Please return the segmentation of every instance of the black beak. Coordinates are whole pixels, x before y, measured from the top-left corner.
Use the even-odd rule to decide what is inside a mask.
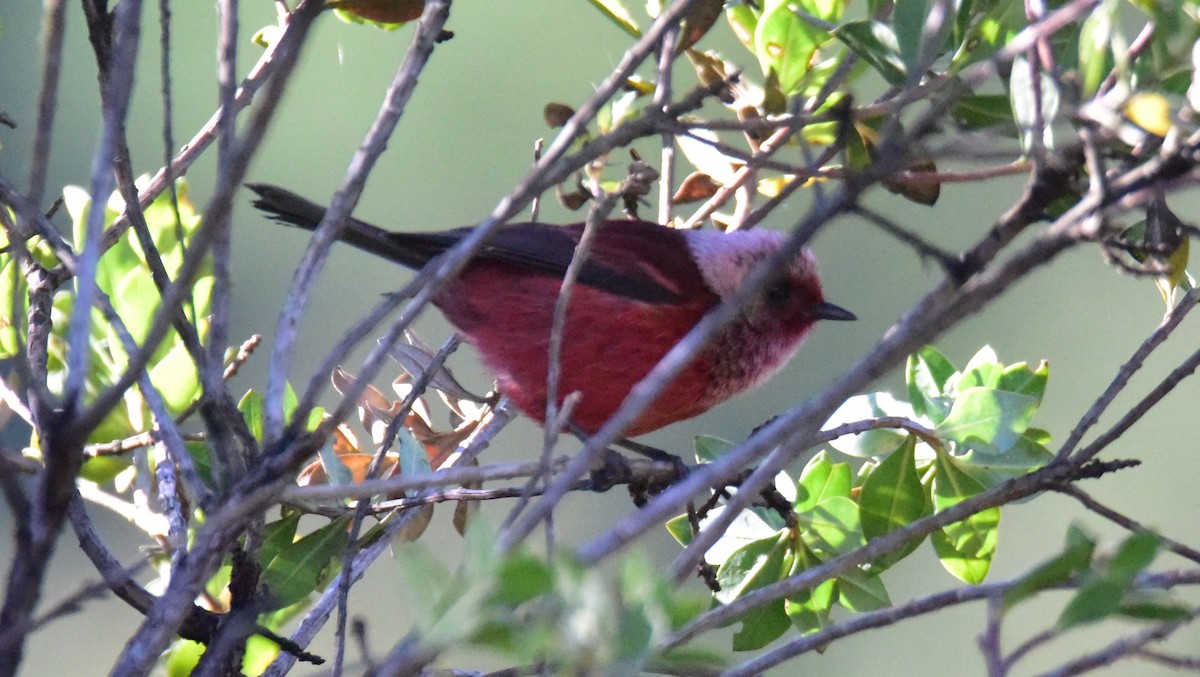
[[[823,302],[812,309],[809,313],[810,317],[823,320],[844,321],[853,321],[858,318],[851,312],[831,303]]]

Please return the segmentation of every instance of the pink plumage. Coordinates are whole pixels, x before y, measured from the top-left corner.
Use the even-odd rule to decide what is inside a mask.
[[[577,390],[581,396],[571,419],[585,431],[595,431],[613,414],[634,385],[712,308],[737,289],[745,278],[783,245],[784,236],[764,230],[728,233],[679,231],[644,221],[614,220],[601,225],[568,306],[560,364],[559,400]],[[544,421],[550,330],[563,275],[583,225],[510,224],[500,229],[463,271],[436,296],[434,303],[480,353],[502,389],[527,416]],[[626,432],[635,436],[699,414],[770,377],[793,355],[813,325],[819,319],[850,320],[854,315],[824,301],[813,256],[805,250],[782,277],[744,307],[736,321],[719,333]],[[392,233],[352,218],[342,238],[348,243],[410,267],[419,267],[466,235],[464,229],[434,233]],[[312,230],[319,224],[325,209],[278,187],[251,185],[260,198],[254,204],[278,220]]]

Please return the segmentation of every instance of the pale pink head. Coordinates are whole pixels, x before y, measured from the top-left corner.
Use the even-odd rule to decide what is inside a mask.
[[[848,311],[824,301],[818,275],[816,259],[810,251],[804,249],[782,273],[780,277],[744,306],[738,319],[713,342],[717,362],[713,380],[714,396],[723,399],[762,382],[779,370],[795,352],[815,322],[819,320],[852,320],[856,317]],[[708,286],[723,299],[735,293],[751,273],[766,263],[785,244],[786,236],[774,231],[757,229],[727,233],[708,231],[691,231],[686,234],[688,246]]]

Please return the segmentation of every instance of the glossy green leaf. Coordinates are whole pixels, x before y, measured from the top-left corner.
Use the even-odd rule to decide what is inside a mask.
[[[1053,460],[1054,454],[1047,446],[1051,439],[1046,431],[1029,427],[1013,445],[1000,454],[984,453],[971,449],[956,458],[959,464],[986,487],[994,486],[999,483],[1025,474],[1044,466]]]
[[[1043,398],[1048,381],[1049,373],[1049,363],[1043,360],[1036,369],[1031,369],[1026,362],[1022,362],[1010,365],[1003,370],[995,386],[997,390],[1007,391],[1034,397],[1040,405]]]
[[[905,378],[911,406],[915,415],[929,418],[935,425],[941,422],[949,412],[951,401],[946,395],[947,383],[956,370],[952,363],[933,346],[925,346],[907,359]]]
[[[907,403],[899,400],[885,391],[850,397],[827,420],[823,428],[830,429],[846,424],[883,417],[898,417],[909,419],[914,417],[913,408]],[[837,450],[848,455],[863,458],[882,456],[892,453],[904,442],[908,435],[905,431],[893,428],[877,428],[831,440],[828,444]]]
[[[351,519],[348,515],[334,520],[327,525],[286,546],[272,560],[263,571],[262,582],[267,591],[267,609],[278,609],[302,600],[317,588],[331,565],[336,566],[335,558],[343,551],[347,543],[346,529]]]
[[[762,517],[761,512],[754,510],[742,510],[734,519],[721,537],[706,553],[706,560],[714,565],[720,566],[734,553],[747,545],[765,538],[773,537],[780,531],[781,527],[773,525]],[[722,506],[709,513],[708,517],[700,522],[702,527],[726,509]]]
[[[804,635],[819,631],[829,624],[829,613],[836,598],[837,586],[835,579],[828,579],[814,587],[797,592],[786,599],[784,608],[793,625]],[[801,542],[795,554],[789,576],[794,576],[821,563],[814,553]]]
[[[1000,516],[999,508],[989,508],[931,533],[931,541],[942,564],[951,574],[967,583],[980,584],[985,578],[996,549]],[[983,488],[980,483],[958,467],[957,463],[945,453],[938,453],[935,462],[936,473],[933,479],[932,496],[935,512],[940,512],[979,493]]]
[[[788,570],[790,536],[786,530],[778,534],[746,545],[733,553],[718,570],[717,578],[722,590],[714,594],[714,599],[723,604],[736,600],[749,591],[781,580]],[[781,599],[770,604],[753,610],[741,617],[742,627],[734,633],[733,646],[735,650],[753,650],[765,646],[783,634],[791,624]]]
[[[869,541],[913,522],[927,514],[928,510],[925,490],[915,464],[916,437],[910,436],[900,449],[883,460],[864,481],[859,498],[859,509],[863,533]],[[903,554],[907,554],[918,544],[914,543]]]
[[[833,31],[833,36],[839,39],[881,75],[891,85],[902,85],[907,79],[907,72],[905,64],[900,54],[896,36],[889,25],[877,21],[859,20],[845,23]]]
[[[857,504],[849,498],[839,497],[831,497],[820,502],[810,510],[797,515],[797,520],[804,529],[803,536],[805,543],[819,555],[843,554],[865,545]]]
[[[811,61],[818,46],[829,38],[827,33],[813,26],[792,11],[789,0],[764,0],[762,13],[757,22],[754,39],[755,51],[764,74],[774,71],[778,78],[781,90],[790,95],[797,92],[800,84],[811,68]]]
[[[937,426],[936,431],[940,437],[957,442],[981,453],[994,455],[1002,453],[1015,445],[1029,425],[1038,406],[1038,399],[1032,396],[997,390],[986,387],[974,387],[958,393],[947,417]]]
[[[845,463],[835,463],[829,460],[828,454],[823,451],[817,453],[805,466],[798,484],[796,501],[793,509],[799,513],[807,512],[821,502],[833,497],[850,497],[852,485],[852,474],[850,466]]]
[[[974,354],[960,373],[958,378],[947,384],[951,392],[956,393],[975,387],[995,387],[1003,371],[1003,366],[1000,362],[993,348],[989,345],[985,345]]]
[[[776,582],[784,576],[790,539],[788,532],[784,530],[770,536],[750,542],[733,552],[730,556],[719,568],[717,578],[721,588],[719,592],[714,593],[714,599],[723,604],[727,604],[739,598],[749,591],[770,583]]]

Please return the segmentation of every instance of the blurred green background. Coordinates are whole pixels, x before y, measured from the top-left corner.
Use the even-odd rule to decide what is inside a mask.
[[[435,230],[479,222],[530,166],[535,139],[553,136],[542,120],[542,106],[551,101],[578,105],[609,72],[629,41],[584,1],[544,0],[470,1],[455,3],[449,26],[457,35],[437,50],[355,214],[387,227]],[[936,342],[960,366],[983,344],[992,344],[1003,362],[1050,360],[1051,384],[1036,423],[1060,440],[1162,316],[1163,306],[1152,282],[1121,275],[1105,265],[1096,249],[1080,248],[1024,281],[998,302]],[[647,442],[688,457],[695,434],[741,439],[765,419],[820,389],[869,350],[899,315],[939,279],[939,272],[865,222],[842,218],[815,239],[828,298],[858,313],[858,323],[820,326],[792,365],[762,389],[702,416],[645,437]],[[327,201],[375,114],[411,37],[411,27],[391,32],[345,24],[325,15],[319,22],[277,120],[249,175],[250,180],[279,183],[319,201]],[[1200,386],[1188,381],[1107,455],[1143,459],[1144,466],[1083,486],[1099,499],[1189,544],[1200,540],[1194,512],[1196,418],[1191,412]],[[956,675],[984,673],[975,642],[983,625],[984,608],[973,604],[835,643],[822,655],[806,656],[778,674],[841,675],[900,674]],[[265,221],[250,208],[248,196],[235,211],[233,341],[258,332],[271,341],[276,315],[307,236]],[[381,293],[398,289],[410,274],[343,247],[333,256],[306,317],[292,379],[306,383],[318,359]],[[0,176],[23,187],[27,178],[39,68],[39,5],[12,1],[0,4],[0,108],[18,123],[17,129],[0,128]],[[121,603],[107,597],[37,633],[28,646],[25,675],[104,674],[141,618]],[[50,191],[67,184],[86,185],[98,128],[95,68],[80,8],[69,2],[67,44],[50,171]],[[867,204],[953,250],[975,240],[1015,198],[1023,181],[945,185],[936,208],[919,207],[880,189],[868,195]],[[175,139],[182,145],[215,110],[215,13],[210,2],[173,3]],[[1122,533],[1062,496],[1045,496],[1004,510],[993,581],[1016,575],[1060,548],[1067,524],[1076,522],[1109,539]],[[128,128],[136,170],[149,174],[162,165],[158,11],[152,3],[145,8],[138,83]],[[352,595],[352,609],[366,617],[374,651],[383,652],[408,629],[411,615],[396,562],[381,560]],[[623,490],[602,495],[576,494],[556,516],[561,542],[583,543],[632,508]],[[926,547],[884,576],[895,603],[957,585]],[[1192,319],[1159,351],[1112,410],[1130,405],[1197,344],[1200,333]],[[63,534],[42,608],[99,577]],[[1052,595],[1015,613],[1004,627],[1007,647],[1052,623],[1066,597]],[[1024,673],[1132,629],[1103,624],[1072,635],[1026,660]],[[492,460],[528,458],[541,446],[537,427],[520,420],[487,452]],[[257,28],[275,21],[273,4],[243,2],[239,73],[244,74],[261,52],[249,39]],[[141,535],[118,518],[93,507],[98,523],[126,563],[134,562]],[[460,546],[449,524],[449,510],[441,510],[423,541],[452,567]],[[202,209],[212,187],[216,153],[209,153],[189,171],[191,198]],[[459,376],[480,392],[488,387],[471,349],[464,348],[451,361]],[[234,393],[263,386],[265,347],[234,382]],[[797,195],[766,224],[784,230],[804,213],[809,196]],[[720,27],[700,45],[743,58],[726,29]],[[435,345],[447,335],[447,325],[432,312],[419,326],[425,340]],[[666,563],[677,550],[664,531],[646,541],[652,556]],[[1172,639],[1174,647],[1194,654],[1200,643],[1194,627]],[[1107,674],[1155,674],[1153,665],[1125,662]],[[548,196],[542,218],[551,221],[573,220]],[[486,658],[473,656],[444,663],[457,668],[486,668]],[[0,543],[12,538],[10,515],[0,510]],[[485,518],[498,522],[507,505],[484,505]],[[647,140],[636,147],[654,165],[657,146]],[[900,377],[892,373],[878,388],[900,391]],[[313,650],[332,656],[327,632]],[[1171,202],[1185,220],[1196,206]],[[1157,567],[1178,564],[1163,554]]]

